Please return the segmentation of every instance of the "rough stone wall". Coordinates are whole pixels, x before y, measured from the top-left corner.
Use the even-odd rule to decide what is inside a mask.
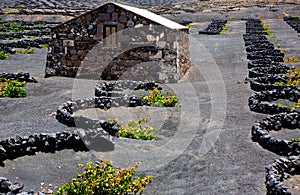
[[[178,48],[177,58],[178,62],[177,61],[178,66],[179,78],[180,80],[185,74],[190,67],[191,64],[190,59],[190,50],[189,45],[190,47],[189,41],[188,30],[187,30],[179,32],[180,36],[177,36]]]
[[[45,76],[61,76],[76,77],[113,80],[119,79],[123,79],[142,80],[146,81],[153,80],[166,83],[175,82],[184,75],[184,74],[189,67],[188,34],[156,24],[149,20],[141,17],[123,9],[113,4],[108,4],[91,11],[56,27],[52,31],[52,40],[49,46],[46,65]],[[103,34],[106,26],[112,26],[116,27],[117,44],[108,46],[106,44],[106,39],[110,38],[103,38]]]

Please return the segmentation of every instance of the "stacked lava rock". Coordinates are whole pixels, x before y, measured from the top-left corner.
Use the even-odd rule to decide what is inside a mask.
[[[267,194],[291,194],[288,190],[287,186],[283,185],[282,181],[287,178],[292,174],[299,173],[299,166],[300,144],[293,141],[276,139],[270,136],[269,131],[278,131],[284,128],[291,129],[300,128],[300,112],[297,110],[293,110],[288,107],[283,107],[270,102],[280,99],[286,99],[293,102],[297,102],[300,97],[299,91],[297,87],[279,85],[275,82],[285,82],[287,78],[284,74],[288,72],[292,67],[282,64],[284,55],[279,50],[275,49],[273,44],[269,42],[263,28],[261,21],[256,19],[248,19],[246,23],[246,35],[245,33],[244,38],[247,54],[247,58],[250,60],[248,64],[250,87],[256,92],[249,97],[249,106],[251,111],[273,115],[253,124],[251,132],[253,141],[258,142],[262,147],[271,151],[279,155],[287,156],[274,161],[275,162],[266,167],[266,182]]]
[[[282,18],[286,21],[286,23],[290,25],[296,32],[297,30],[297,33],[300,33],[300,18],[298,17],[287,16],[287,17]]]
[[[148,83],[134,81],[122,80],[110,83],[104,82],[100,84],[95,87],[95,97],[87,99],[82,99],[74,101],[69,101],[60,105],[57,110],[56,119],[60,122],[70,127],[76,127],[87,130],[91,134],[108,133],[109,135],[116,136],[119,130],[119,128],[115,122],[110,122],[102,120],[92,120],[88,118],[80,116],[75,116],[74,113],[79,110],[83,110],[93,108],[97,108],[106,110],[112,107],[117,107],[121,106],[130,107],[134,107],[148,105],[148,103],[134,94],[128,94],[124,92],[128,90],[133,92],[141,90],[152,90],[155,88],[161,89],[156,82],[146,82]]]
[[[20,73],[0,73],[0,79],[13,80],[17,80],[19,82],[30,82],[37,83],[37,81],[34,77],[30,77],[30,74],[28,73],[18,72]]]
[[[51,30],[50,29],[51,26],[58,24],[57,22],[35,21],[29,21],[12,20],[8,21],[0,21],[0,39],[4,40],[8,40],[0,44],[0,49],[10,54],[15,54],[16,52],[15,48],[27,48],[32,47],[41,48],[40,44],[41,45],[50,43],[50,38],[49,38]],[[19,39],[21,40],[14,40]]]
[[[50,42],[50,38],[37,38],[39,39],[29,40],[21,40],[10,42],[4,43],[0,43],[0,50],[4,50],[6,52],[11,54],[15,54],[16,52],[16,50],[12,48],[26,48],[24,49],[31,47],[41,48],[40,44],[48,44]]]
[[[203,30],[205,31],[199,31],[199,34],[215,35],[219,35],[225,26],[227,22],[227,20],[213,20],[211,24],[208,25],[206,29]]]

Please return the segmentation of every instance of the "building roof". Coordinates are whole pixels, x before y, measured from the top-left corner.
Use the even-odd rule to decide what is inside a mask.
[[[187,27],[168,19],[151,12],[147,10],[134,7],[118,3],[113,2],[109,2],[104,4],[99,7],[87,12],[82,14],[83,15],[87,14],[104,6],[108,4],[113,4],[123,9],[128,11],[145,18],[159,24],[169,28],[172,29],[180,30],[183,29],[188,29]],[[76,16],[78,17],[73,18],[70,20],[58,25],[52,28],[60,27],[58,26],[60,26],[71,21],[72,21],[81,16]]]
[[[122,4],[111,2],[111,3],[116,5],[124,9],[134,13],[150,20],[167,27],[171,29],[187,29],[187,27],[173,21],[161,16],[144,9],[142,9],[135,7],[130,6]]]

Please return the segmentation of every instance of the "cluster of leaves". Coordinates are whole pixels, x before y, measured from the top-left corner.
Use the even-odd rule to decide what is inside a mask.
[[[293,56],[291,57],[290,57],[286,59],[284,59],[284,62],[287,63],[291,63],[300,62],[300,61],[297,57]]]
[[[14,22],[8,22],[7,25],[8,23],[9,27],[5,26],[4,24],[0,26],[0,28],[8,29],[12,32],[24,32],[24,30],[20,28],[21,26],[21,24]]]
[[[44,48],[48,48],[50,46],[47,44],[41,44],[40,47],[44,49]]]
[[[262,20],[261,19],[261,23],[262,25],[264,30],[262,31],[265,32],[270,36],[275,36],[275,34],[271,32],[271,30],[269,26]]]
[[[277,82],[275,82],[275,84],[280,85],[293,86],[297,87],[300,86],[300,68],[295,68],[290,70],[284,75],[288,77],[289,78],[285,81]]]
[[[269,38],[269,42],[273,44],[274,45],[278,44],[277,43],[276,40],[270,39]]]
[[[82,164],[77,165],[80,167],[84,167],[85,171],[81,174],[77,174],[76,178],[65,184],[60,188],[58,190],[55,194],[58,195],[98,195],[102,194],[109,195],[120,195],[132,193],[136,194],[140,193],[141,194],[146,186],[148,184],[153,181],[153,176],[139,177],[133,180],[133,176],[136,174],[136,170],[140,163],[136,163],[127,168],[122,169],[118,167],[115,169],[112,165],[110,161],[101,160],[94,165],[92,162],[88,162],[85,166]]]
[[[24,87],[26,84],[26,82],[10,81],[11,80],[2,79],[0,83],[0,97],[8,97],[17,98],[26,97],[27,95],[26,91],[21,87]]]
[[[228,21],[223,27],[221,33],[220,31],[220,35],[221,35],[225,34],[223,33],[229,30],[228,26],[231,21]]]
[[[148,95],[143,94],[139,97],[142,99],[143,99],[148,102],[151,106],[168,107],[179,107],[180,105],[179,103],[178,105],[178,100],[177,96],[173,95],[174,94],[170,91],[167,92],[167,96],[164,96],[160,90],[156,88],[153,88],[155,89],[149,91],[150,94]]]
[[[20,54],[34,54],[35,51],[34,48],[26,48],[28,49],[17,50],[17,53]]]
[[[25,5],[21,4],[22,5],[18,5],[13,8],[20,9],[26,9],[27,7]]]
[[[300,138],[291,138],[291,141],[294,142],[300,143]]]
[[[276,82],[274,84],[285,86],[291,86],[299,88],[300,84],[300,68],[295,68],[290,70],[284,75],[288,77],[286,81]],[[300,99],[298,99],[297,103],[293,105],[288,106],[281,104],[276,104],[281,107],[288,108],[292,109],[292,110],[300,108]]]
[[[148,126],[143,127],[142,123],[146,122],[149,120],[146,118],[141,119],[136,121],[131,120],[126,123],[118,121],[117,119],[110,119],[109,121],[117,122],[120,127],[118,134],[118,136],[132,139],[147,140],[157,140],[158,138],[153,134],[151,133],[159,131],[158,130],[158,129],[154,127],[148,125]]]
[[[284,108],[288,108],[292,110],[294,110],[300,108],[300,99],[298,99],[297,103],[293,105],[287,106],[283,104],[276,104],[279,106]]]
[[[0,50],[0,60],[4,60],[9,58],[9,56],[4,50]]]
[[[20,38],[10,36],[11,37],[9,37],[5,40],[19,40]]]
[[[45,26],[47,24],[43,22],[42,22],[38,20],[35,22],[40,22],[36,25],[39,26]]]
[[[192,24],[188,24],[185,26],[189,29],[195,28],[194,27],[194,25]]]

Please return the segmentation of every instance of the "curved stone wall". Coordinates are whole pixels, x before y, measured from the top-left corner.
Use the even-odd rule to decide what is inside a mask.
[[[249,99],[249,107],[251,111],[268,114],[272,114],[272,115],[262,120],[255,123],[252,127],[251,132],[252,140],[258,143],[264,148],[282,156],[286,156],[274,161],[274,163],[266,167],[266,186],[268,195],[272,195],[276,194],[281,195],[288,195],[292,194],[288,191],[288,187],[283,184],[283,180],[288,178],[292,174],[299,174],[299,165],[300,143],[289,141],[291,140],[277,139],[270,135],[270,131],[279,131],[284,128],[291,129],[300,128],[300,114],[299,109],[294,110],[288,107],[283,107],[271,102],[281,99],[285,99],[292,102],[297,102],[300,97],[299,88],[292,86],[286,86],[275,84],[277,82],[282,82],[287,79],[285,75],[292,67],[279,63],[283,61],[284,54],[274,48],[273,44],[269,42],[267,38],[260,20],[254,19],[248,19],[246,23],[246,33],[244,36],[245,46],[246,44],[247,58],[250,60],[248,64],[250,87],[257,92],[252,94]]]

